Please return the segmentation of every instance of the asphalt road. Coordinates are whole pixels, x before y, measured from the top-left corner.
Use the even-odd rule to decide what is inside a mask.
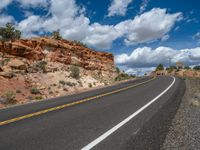
[[[104,88],[69,96],[56,98],[51,100],[28,104],[1,110],[0,111],[0,150],[58,150],[95,149],[106,150],[104,149],[113,150],[121,149],[130,143],[127,142],[137,134],[145,123],[155,115],[166,102],[173,98],[174,93],[176,93],[182,80],[172,77],[159,77],[153,80],[149,78],[144,78],[119,84],[111,87]],[[48,112],[49,108],[60,108],[58,109],[52,109]],[[42,114],[35,114],[42,111]],[[34,114],[36,115],[26,115],[28,114]],[[58,107],[63,105],[63,108]],[[22,116],[29,116],[23,118]],[[6,120],[7,122],[3,124]]]

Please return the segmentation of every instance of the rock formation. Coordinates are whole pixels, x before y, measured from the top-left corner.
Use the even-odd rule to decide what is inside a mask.
[[[4,42],[0,42],[0,51],[4,53],[10,54],[10,55],[22,57],[33,61],[38,61],[43,59],[47,59],[53,62],[58,62],[63,63],[67,65],[74,65],[82,67],[89,70],[97,70],[112,71],[114,67],[114,58],[112,54],[111,53],[103,52],[98,52],[84,46],[76,42],[73,42],[65,40],[57,40],[50,38],[42,37],[44,38],[34,38],[27,40],[20,40]]]

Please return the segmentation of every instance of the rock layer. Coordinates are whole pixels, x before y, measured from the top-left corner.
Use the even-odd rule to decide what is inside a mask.
[[[74,65],[82,67],[88,70],[96,70],[109,71],[113,71],[114,67],[114,58],[112,54],[111,53],[103,52],[98,52],[86,47],[83,45],[79,43],[65,40],[57,40],[50,38],[44,37],[42,38],[35,38],[24,40],[24,39],[12,41],[2,42],[0,42],[0,52],[10,54],[10,55],[22,57],[27,59],[31,61],[38,61],[43,59],[47,59],[50,61],[63,63],[67,65]]]

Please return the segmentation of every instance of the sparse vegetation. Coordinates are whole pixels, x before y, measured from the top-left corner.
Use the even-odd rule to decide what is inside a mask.
[[[16,92],[17,93],[21,93],[21,90],[17,89]]]
[[[61,37],[60,32],[58,29],[56,32],[55,30],[52,34],[53,39],[60,40],[62,39],[62,35]]]
[[[36,65],[36,67],[38,71],[41,70],[44,72],[46,72],[46,68],[47,62],[45,61],[39,61]]]
[[[6,41],[11,40],[20,39],[21,35],[21,32],[20,31],[15,29],[14,25],[11,23],[7,23],[5,27],[0,27],[0,40],[2,41]]]
[[[8,91],[6,92],[2,95],[3,100],[4,99],[5,99],[5,103],[10,104],[15,103],[16,102],[15,97],[15,93],[11,91]]]
[[[75,86],[77,84],[70,82],[66,82],[66,85],[71,86]]]
[[[40,90],[36,88],[33,88],[30,90],[31,94],[40,94]]]
[[[187,70],[192,68],[189,66],[185,66],[184,69],[188,69]]]
[[[59,83],[63,85],[65,85],[66,84],[64,80],[60,80]]]
[[[70,76],[77,79],[80,77],[80,71],[79,67],[75,66],[71,66],[70,70],[71,72]]]
[[[90,83],[89,82],[88,87],[92,88],[92,84]]]
[[[199,66],[194,66],[194,68],[192,69],[196,70],[200,70],[200,66],[198,65]]]
[[[74,40],[73,42],[80,46],[82,46],[86,48],[87,48],[89,47],[85,44],[79,41]]]
[[[37,96],[36,95],[35,100],[42,100],[44,98],[41,96]]]
[[[117,66],[116,68],[116,71],[119,75],[120,71],[120,70]]]
[[[118,75],[115,79],[115,81],[127,80],[128,79],[136,77],[134,75],[130,75],[125,73],[122,73]]]

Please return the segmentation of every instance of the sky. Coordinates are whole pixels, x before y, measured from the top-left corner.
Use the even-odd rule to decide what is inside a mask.
[[[115,63],[120,69],[124,70],[128,73],[137,74],[143,74],[151,71],[160,63],[167,67],[167,66],[172,65],[179,61],[183,62],[187,66],[197,65],[200,64],[200,0],[1,0],[0,7],[0,26],[4,26],[8,22],[12,22],[17,29],[21,30],[23,38],[28,38],[40,36],[49,35],[54,31],[59,30],[63,38],[70,40],[78,40],[86,44],[90,47],[100,51],[104,51],[113,53],[115,58]]]

